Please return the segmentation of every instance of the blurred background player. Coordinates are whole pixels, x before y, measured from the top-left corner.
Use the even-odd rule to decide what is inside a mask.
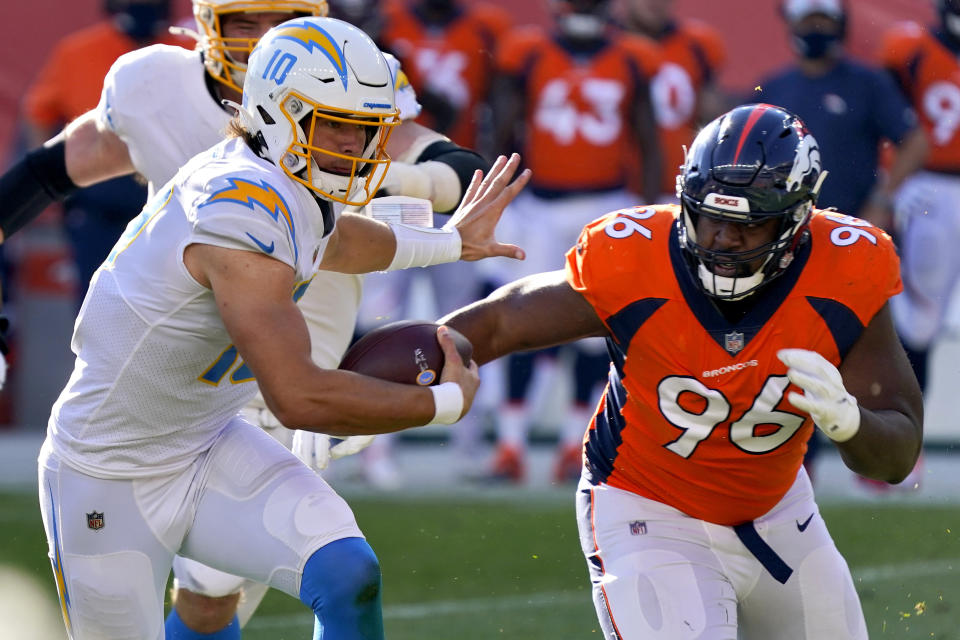
[[[505,9],[487,2],[455,0],[388,0],[383,3],[385,13],[382,39],[385,49],[395,54],[401,61],[424,107],[420,122],[448,136],[455,142],[463,146],[489,151],[482,146],[485,140],[478,137],[482,124],[490,121],[486,102],[493,70],[493,54],[496,44],[512,24],[512,19]]]
[[[574,242],[584,223],[601,212],[637,204],[638,196],[627,189],[628,173],[623,159],[630,153],[638,154],[643,168],[643,197],[652,202],[661,192],[661,154],[650,95],[650,81],[659,70],[660,56],[653,42],[618,29],[609,20],[610,3],[604,0],[554,0],[550,4],[553,28],[520,27],[505,35],[495,57],[498,69],[493,98],[496,149],[519,149],[533,176],[530,185],[507,210],[507,228],[525,243],[528,259],[501,278],[505,282],[527,274],[561,267],[561,253]],[[540,375],[549,375],[556,352],[515,354],[508,362],[507,402],[498,416],[497,448],[489,471],[492,478],[519,482],[524,479],[527,432],[533,419],[528,394],[536,360]],[[556,481],[573,480],[579,475],[582,427],[605,374],[607,360],[601,341],[576,345],[568,358],[573,361],[573,403],[569,411],[564,411],[553,474]]]
[[[780,7],[796,63],[759,82],[754,97],[796,113],[817,138],[824,167],[831,173],[817,201],[822,208],[833,207],[842,213],[863,218],[887,230],[891,230],[892,196],[906,178],[922,166],[929,148],[926,137],[905,97],[887,73],[854,60],[845,53],[844,42],[850,25],[847,9],[842,0],[785,0]],[[805,465],[811,473],[824,438],[815,433],[810,442]],[[881,147],[886,141],[896,146],[894,159],[887,172],[881,168]]]
[[[106,18],[100,22],[70,34],[53,48],[39,73],[27,92],[23,102],[23,121],[27,148],[32,149],[52,137],[66,125],[96,106],[104,79],[112,63],[123,54],[156,42],[187,45],[187,41],[170,36],[167,32],[171,8],[171,0],[108,0],[103,4]],[[63,225],[76,269],[76,304],[83,300],[90,277],[106,256],[130,219],[138,214],[147,197],[147,187],[133,176],[122,176],[76,191],[63,204]]]
[[[659,71],[651,81],[651,100],[658,127],[663,166],[658,203],[676,202],[676,176],[684,160],[683,147],[688,146],[701,126],[726,110],[729,99],[718,87],[716,81],[725,61],[726,49],[720,32],[705,22],[674,15],[674,0],[618,0],[614,6],[615,20],[627,30],[649,38],[659,45],[662,61]],[[641,171],[633,169],[629,186],[639,193],[641,189]],[[638,159],[636,154],[628,154],[626,161],[634,164]]]
[[[800,116],[820,143],[822,159],[831,176],[820,197],[820,204],[870,221],[884,228],[890,228],[893,194],[906,178],[922,166],[928,151],[927,140],[912,108],[887,73],[851,59],[845,52],[844,43],[848,30],[849,17],[843,0],[785,0],[781,7],[796,63],[759,82],[754,97],[788,109]],[[896,145],[895,159],[887,172],[880,167],[880,148],[886,140]]]
[[[489,166],[481,155],[466,150],[479,147],[478,122],[487,122],[486,101],[492,68],[494,44],[510,23],[509,15],[502,9],[480,3],[465,3],[448,0],[427,0],[405,4],[375,0],[331,0],[331,15],[360,26],[385,50],[397,55],[423,109],[417,122],[447,135],[450,139],[428,139],[424,145],[411,146],[400,160],[419,161],[416,171],[421,175],[430,165],[448,174],[450,166],[457,166],[460,179],[468,179],[472,170]],[[385,323],[410,317],[419,311],[410,306],[417,282],[433,307],[419,318],[438,316],[478,298],[481,294],[478,272],[484,268],[480,263],[456,262],[423,269],[368,274],[364,279],[364,293],[357,321],[358,336]],[[420,186],[421,180],[404,165],[394,165],[388,173],[384,186],[385,193],[399,193],[430,199],[434,204],[434,227],[443,227],[459,201],[460,185],[444,176],[433,181],[433,192]],[[376,438],[363,453],[362,475],[375,487],[390,490],[402,486],[402,476],[393,456],[394,434],[384,434]],[[501,396],[489,393],[500,385],[483,384],[482,399],[451,435],[456,454],[465,461],[475,458],[480,426],[479,414],[493,410]],[[481,374],[486,380],[502,366],[497,362]],[[448,165],[423,163],[442,156]],[[437,188],[449,185],[448,191]]]
[[[894,77],[915,108],[930,143],[930,152],[921,170],[906,180],[896,197],[896,223],[894,229],[898,237],[903,263],[904,292],[892,301],[895,320],[922,387],[926,388],[928,354],[944,327],[945,315],[955,294],[960,268],[960,257],[955,249],[960,236],[960,61],[960,2],[956,0],[935,0],[939,23],[925,27],[912,22],[895,25],[884,35],[881,49],[883,65]]]
[[[152,47],[121,57],[106,76],[100,104],[71,123],[63,135],[49,141],[0,177],[0,196],[7,204],[0,223],[5,238],[35,216],[48,204],[84,185],[137,171],[148,180],[152,192],[164,183],[192,156],[221,140],[231,115],[220,100],[240,101],[247,56],[261,35],[269,28],[297,15],[323,15],[327,8],[324,0],[261,0],[242,3],[219,0],[195,0],[194,10],[201,47],[196,52],[168,46]],[[239,637],[239,621],[234,612],[246,583],[243,621],[249,618],[267,588],[178,558],[175,562],[175,606],[167,626],[170,637],[193,638],[192,633],[223,633],[224,638]],[[312,332],[312,356],[320,367],[335,368],[351,339],[361,290],[361,277],[326,272],[315,277],[300,303]],[[412,152],[411,163],[432,142],[445,141],[443,137],[411,121],[420,108],[395,59],[391,59],[399,90],[397,101],[406,120],[392,135],[388,149],[400,167]],[[427,166],[426,182],[439,181],[437,193],[454,193],[458,203],[466,178],[479,163],[467,168],[456,162],[461,155],[457,147],[448,148]],[[249,409],[249,417],[290,448],[294,432],[280,427],[259,398]],[[306,440],[300,453],[310,459],[313,448],[327,445],[320,435]],[[337,298],[337,306],[323,303]],[[450,158],[458,167],[444,164]]]

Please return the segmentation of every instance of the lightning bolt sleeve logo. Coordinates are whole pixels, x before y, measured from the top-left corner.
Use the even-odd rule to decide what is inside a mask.
[[[284,224],[291,239],[294,249],[294,261],[298,260],[298,248],[296,240],[296,231],[289,207],[283,197],[268,183],[252,181],[231,177],[226,179],[231,186],[215,192],[205,201],[197,207],[199,208],[219,202],[233,202],[244,206],[254,211],[258,207],[268,214],[273,220]]]

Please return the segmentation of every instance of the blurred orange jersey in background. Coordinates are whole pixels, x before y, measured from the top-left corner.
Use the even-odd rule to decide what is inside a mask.
[[[628,153],[637,153],[637,146],[631,143],[631,106],[638,91],[645,91],[660,65],[660,55],[655,45],[647,39],[615,31],[590,51],[571,51],[541,28],[525,27],[511,32],[503,39],[496,56],[497,67],[503,73],[516,77],[525,97],[524,136],[521,150],[526,166],[533,170],[531,184],[535,189],[561,191],[594,191],[622,187],[627,180],[623,159]]]
[[[689,146],[699,129],[699,108],[701,91],[708,82],[713,82],[725,60],[725,47],[719,31],[706,24],[695,20],[682,20],[677,22],[674,28],[658,41],[663,59],[663,64],[651,84],[651,98],[657,122],[663,159],[663,176],[660,188],[662,194],[673,194],[675,190],[675,178],[684,160],[683,145]],[[638,181],[641,174],[639,168],[631,172],[632,190],[638,193],[642,192]]]
[[[384,2],[385,26],[381,38],[382,43],[402,61],[405,73],[418,94],[430,91],[440,95],[458,110],[459,115],[446,135],[459,145],[470,148],[477,147],[478,106],[486,99],[492,74],[493,54],[497,40],[512,24],[511,15],[503,8],[482,3],[469,4],[452,20],[441,28],[424,23],[412,7],[395,2]],[[436,124],[425,111],[419,119],[427,127],[436,128]]]
[[[929,170],[952,173],[960,173],[960,62],[955,51],[951,50],[927,28],[914,23],[901,23],[891,28],[885,35],[881,49],[882,64],[894,73],[905,93],[919,116],[931,143],[931,151],[924,166]]]

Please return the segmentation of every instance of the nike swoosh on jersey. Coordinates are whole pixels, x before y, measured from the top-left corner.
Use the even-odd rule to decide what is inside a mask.
[[[250,239],[263,251],[268,254],[272,254],[275,249],[275,242],[273,241],[268,245],[265,244],[248,232],[247,234]]]
[[[802,524],[797,520],[796,525],[800,532],[804,532],[809,525],[815,515],[812,513]]]

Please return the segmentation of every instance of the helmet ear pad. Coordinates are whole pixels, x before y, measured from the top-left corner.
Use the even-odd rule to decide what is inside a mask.
[[[691,263],[700,273],[701,286],[709,294],[719,298],[738,299],[748,295],[782,273],[789,266],[794,251],[800,242],[824,177],[817,142],[795,115],[772,105],[756,104],[738,107],[708,124],[696,137],[688,153],[678,181],[682,211],[678,224],[683,246]],[[744,224],[752,224],[775,217],[780,220],[776,237],[761,249],[766,258],[761,268],[747,277],[706,277],[703,272],[714,273],[714,265],[752,262],[758,258],[758,249],[737,253],[711,250],[697,243],[697,222],[702,215]]]

